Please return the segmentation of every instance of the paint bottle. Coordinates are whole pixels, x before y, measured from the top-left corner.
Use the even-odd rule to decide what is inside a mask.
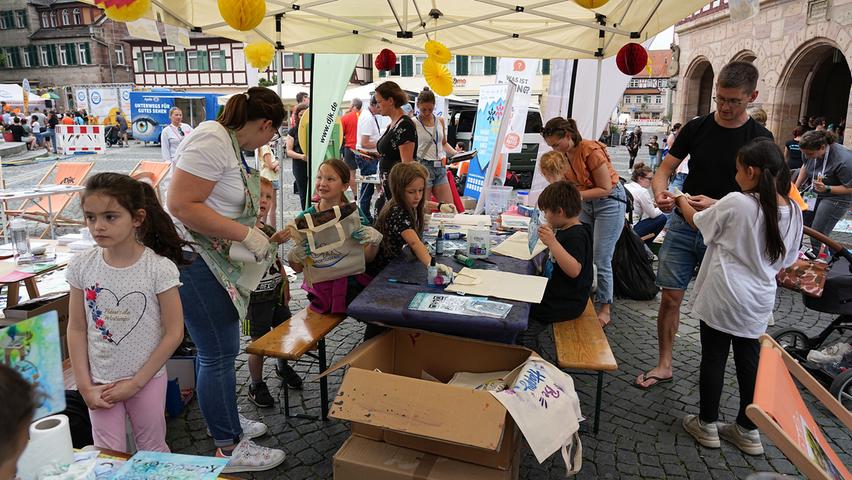
[[[453,256],[453,259],[459,263],[471,269],[474,265],[474,260],[466,256],[461,250],[457,250]]]
[[[427,285],[432,286],[438,286],[443,284],[443,280],[439,275],[435,257],[432,257],[430,264],[427,270]]]
[[[440,222],[435,243],[435,247],[436,255],[443,255],[444,251],[444,229],[443,222]]]

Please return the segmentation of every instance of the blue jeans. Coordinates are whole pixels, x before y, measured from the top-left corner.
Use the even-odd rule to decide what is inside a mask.
[[[675,187],[683,191],[683,188],[687,175],[686,173],[676,173],[674,178],[670,184],[668,190],[673,191]]]
[[[371,214],[371,202],[375,189],[375,185],[370,183],[362,184],[358,195],[359,199],[359,206],[362,212],[372,221],[373,217]],[[378,160],[368,159],[360,155],[355,155],[355,160],[357,168],[360,169],[362,176],[375,175],[378,169]]]
[[[49,138],[51,142],[51,147],[53,151],[53,153],[57,153],[57,145],[56,140],[55,129],[51,128],[48,128],[44,135],[46,137],[44,138]]]
[[[180,277],[182,285],[179,289],[186,327],[197,347],[198,353],[196,388],[200,407],[217,447],[228,446],[239,442],[242,434],[237,406],[235,359],[240,350],[240,322],[237,311],[228,294],[218,281],[202,258],[198,255],[191,264],[181,268]]]
[[[626,194],[623,186],[619,183],[612,190],[609,197],[585,201],[580,216],[580,220],[590,225],[593,231],[594,247],[594,262],[597,269],[597,290],[595,294],[595,302],[601,304],[613,304],[613,282],[612,259],[616,243],[625,224],[626,202]]]
[[[653,233],[653,237],[644,242],[650,247],[653,242],[653,240],[664,228],[668,220],[667,216],[664,214],[653,218],[645,218],[636,223],[633,227],[635,233],[641,237]]]
[[[689,225],[679,212],[675,211],[669,218],[666,235],[658,255],[659,262],[656,283],[658,287],[666,289],[685,290],[692,278],[696,266],[701,265],[706,249],[701,233]]]

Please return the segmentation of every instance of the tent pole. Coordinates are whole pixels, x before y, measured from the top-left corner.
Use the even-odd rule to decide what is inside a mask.
[[[579,64],[579,59],[574,59],[572,63],[572,67],[571,80],[569,92],[568,106],[566,116],[566,118],[573,118],[573,111],[574,99],[576,84],[577,72]]]
[[[597,60],[597,68],[596,83],[594,101],[593,120],[592,131],[593,139],[598,138],[593,135],[596,135],[598,116],[599,107],[600,89],[602,69],[602,63],[603,59],[599,57]]]

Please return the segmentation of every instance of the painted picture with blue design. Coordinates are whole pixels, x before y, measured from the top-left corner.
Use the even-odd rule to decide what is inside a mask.
[[[221,458],[206,456],[197,456],[146,451],[139,451],[128,460],[115,475],[115,479],[132,480],[215,480],[228,463],[228,458]]]
[[[506,106],[508,90],[508,84],[481,86],[471,149],[476,150],[477,154],[471,162],[463,195],[478,199],[485,183],[485,177],[488,167],[498,143],[499,132]]]
[[[0,330],[0,351],[2,351],[2,362],[18,371],[24,379],[35,385],[43,395],[42,402],[35,413],[34,420],[65,411],[64,381],[62,372],[58,315],[56,310],[17,322]]]

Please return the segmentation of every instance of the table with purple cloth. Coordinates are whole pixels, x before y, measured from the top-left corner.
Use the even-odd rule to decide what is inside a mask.
[[[512,343],[519,332],[526,330],[530,308],[529,303],[488,297],[493,300],[513,305],[506,318],[498,318],[409,310],[409,305],[416,293],[444,293],[441,288],[426,286],[426,268],[406,249],[402,254],[391,262],[355,299],[348,307],[348,314],[361,321],[389,326],[412,328],[470,338],[508,343]],[[487,258],[497,265],[476,260],[473,268],[535,275],[534,262],[493,254]],[[450,266],[456,273],[464,267],[447,256],[438,256],[438,262]],[[418,284],[414,285],[388,282],[389,278]]]

